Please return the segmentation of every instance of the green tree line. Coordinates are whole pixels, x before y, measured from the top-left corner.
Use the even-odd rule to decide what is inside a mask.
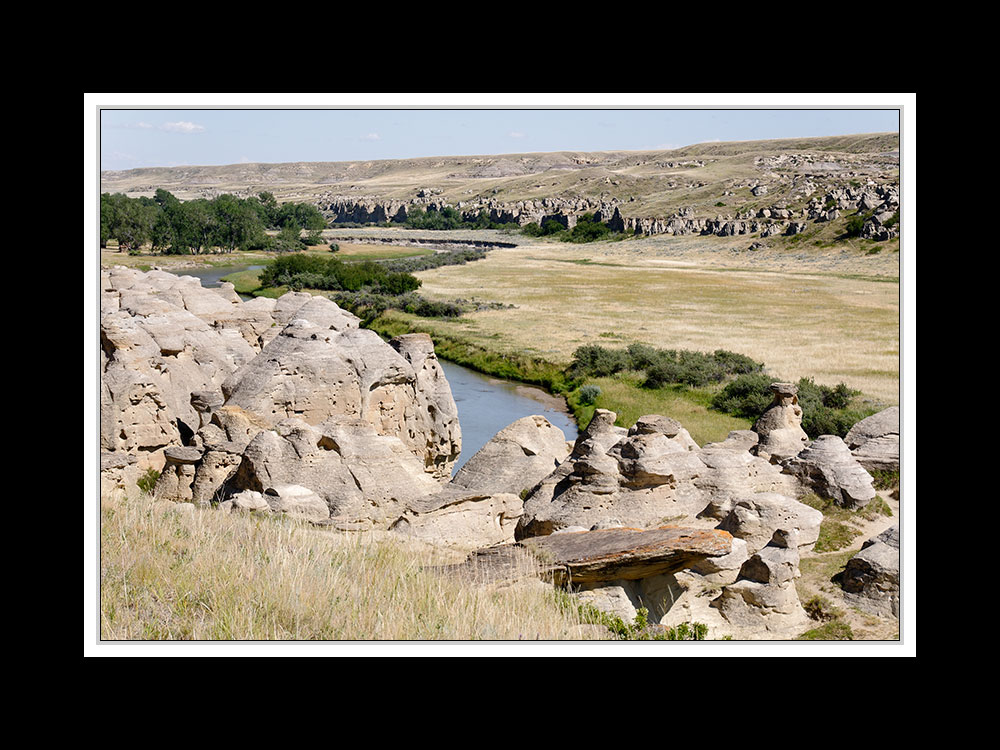
[[[298,203],[278,204],[272,193],[266,192],[243,200],[227,193],[210,199],[182,201],[164,189],[157,189],[153,197],[130,198],[123,194],[102,193],[100,203],[100,239],[103,247],[110,239],[117,239],[121,250],[133,252],[148,244],[154,252],[176,254],[199,253],[217,249],[227,252],[258,249],[282,251],[302,249],[303,244],[299,239],[302,229],[317,231],[325,228],[326,223],[320,211],[312,204]],[[265,232],[269,230],[282,229],[278,238],[271,237]]]

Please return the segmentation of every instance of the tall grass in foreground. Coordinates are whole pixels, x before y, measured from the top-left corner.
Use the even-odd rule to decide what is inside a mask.
[[[561,606],[555,589],[536,580],[503,587],[483,587],[432,571],[427,567],[449,561],[434,559],[429,549],[378,534],[348,534],[322,530],[283,517],[228,514],[209,509],[183,513],[142,493],[130,499],[120,494],[101,501],[101,638],[106,640],[215,639],[252,640],[554,640],[602,637],[592,628],[581,628],[576,607]]]

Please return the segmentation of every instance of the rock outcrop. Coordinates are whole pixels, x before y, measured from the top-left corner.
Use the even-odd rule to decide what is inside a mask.
[[[724,587],[719,597],[712,602],[726,620],[741,629],[781,634],[797,634],[808,624],[808,617],[799,600],[794,581],[799,575],[799,542],[795,533],[779,529],[773,535],[768,544],[752,555],[742,566],[736,582]]]
[[[847,434],[844,441],[859,463],[868,471],[898,472],[900,468],[900,420],[899,407],[894,406],[879,412],[856,423]]]
[[[855,458],[842,439],[833,435],[824,435],[819,437],[795,456],[783,463],[784,471],[797,477],[806,486],[811,488],[821,497],[831,499],[838,505],[853,510],[864,508],[876,495],[872,477]]]
[[[411,340],[398,344],[414,364],[392,347],[386,345],[374,332],[358,328],[358,319],[323,297],[314,297],[294,311],[294,317],[256,357],[231,375],[221,386],[228,405],[237,406],[274,422],[293,417],[317,425],[332,417],[345,420],[359,419],[372,425],[378,434],[398,436],[416,456],[422,457],[427,471],[439,477],[447,476],[461,448],[457,409],[435,358]]]
[[[838,578],[848,601],[860,609],[877,615],[899,617],[900,589],[900,551],[899,528],[897,523],[863,544],[861,551],[850,560]]]
[[[101,450],[138,456],[143,467],[162,468],[164,448],[181,445],[196,431],[201,420],[190,399],[193,392],[219,389],[224,379],[258,354],[236,329],[219,324],[221,320],[230,320],[240,304],[215,291],[202,288],[198,279],[157,271],[146,273],[118,267],[101,273],[102,291],[101,340]]]
[[[403,337],[391,347],[372,332],[359,329],[358,319],[326,298],[292,292],[276,300],[241,301],[229,286],[205,290],[198,279],[155,270],[147,273],[118,267],[102,272],[101,359],[101,451],[138,457],[138,470],[165,468],[167,447],[202,449],[202,462],[194,464],[196,480],[173,464],[167,473],[184,479],[161,487],[165,495],[205,502],[213,498],[243,449],[256,432],[291,417],[316,425],[332,417],[369,422],[378,434],[397,436],[422,463],[426,472],[439,479],[447,478],[462,446],[456,406],[427,336]],[[255,431],[236,441],[213,416],[221,409],[238,409],[251,416]]]
[[[759,437],[755,453],[776,462],[797,455],[808,442],[808,437],[802,428],[802,410],[798,403],[798,386],[788,383],[774,383],[769,387],[774,395],[771,404],[756,421],[752,429]]]
[[[730,440],[701,449],[675,420],[655,415],[643,416],[627,431],[614,425],[615,413],[598,409],[588,427],[580,434],[568,459],[536,486],[526,499],[524,513],[517,530],[517,539],[547,535],[573,526],[589,529],[620,525],[639,528],[649,528],[705,513],[722,517],[731,509],[734,498],[747,493],[788,491],[795,495],[793,478],[781,475],[780,468],[749,453],[746,435],[733,436]]]
[[[501,430],[459,469],[452,480],[452,484],[470,489],[488,489],[494,492],[510,493],[520,496],[522,492],[530,491],[536,484],[553,472],[568,455],[565,434],[541,415],[522,417]]]

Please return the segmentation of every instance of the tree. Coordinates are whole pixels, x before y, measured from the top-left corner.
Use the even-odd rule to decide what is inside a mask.
[[[229,194],[224,194],[212,200],[212,207],[216,222],[214,243],[230,252],[239,248],[245,249],[250,246],[263,242],[264,226],[259,214],[254,210],[249,201],[241,200]]]
[[[300,238],[301,230],[299,226],[293,219],[284,224],[277,237],[275,247],[278,252],[292,252],[302,250],[306,247]]]

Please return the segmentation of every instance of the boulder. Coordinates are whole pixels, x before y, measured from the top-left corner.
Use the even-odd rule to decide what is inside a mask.
[[[267,488],[263,493],[263,497],[272,512],[288,514],[289,516],[311,520],[322,520],[330,517],[330,512],[326,502],[309,488],[293,484],[275,484]],[[235,498],[233,508],[237,507]]]
[[[232,511],[268,513],[272,512],[271,505],[262,493],[251,491],[244,491],[235,494],[226,502],[226,506]]]
[[[665,526],[649,530],[618,528],[535,537],[522,541],[521,545],[541,561],[544,570],[558,585],[566,583],[589,583],[650,578],[688,567],[707,557],[720,557],[731,553],[732,537],[724,531]]]
[[[472,549],[513,542],[515,526],[522,513],[522,501],[517,495],[499,492],[490,494],[478,493],[449,485],[438,493],[410,501],[406,510],[389,528],[389,530],[437,545],[459,548]]]
[[[458,470],[451,483],[464,488],[519,495],[532,489],[540,481],[551,474],[567,456],[565,434],[541,415],[533,415],[519,419],[501,430]]]
[[[865,507],[876,495],[872,478],[856,459],[842,439],[833,435],[822,435],[796,456],[783,462],[783,471],[796,477],[805,485],[822,497],[831,499],[839,506],[854,510]]]
[[[845,600],[867,612],[883,616],[899,617],[899,571],[900,567],[899,526],[894,525],[863,544],[862,550],[849,561],[837,579],[845,593]]]
[[[900,424],[899,407],[893,406],[857,422],[843,439],[860,464],[868,471],[898,472],[900,467]]]

